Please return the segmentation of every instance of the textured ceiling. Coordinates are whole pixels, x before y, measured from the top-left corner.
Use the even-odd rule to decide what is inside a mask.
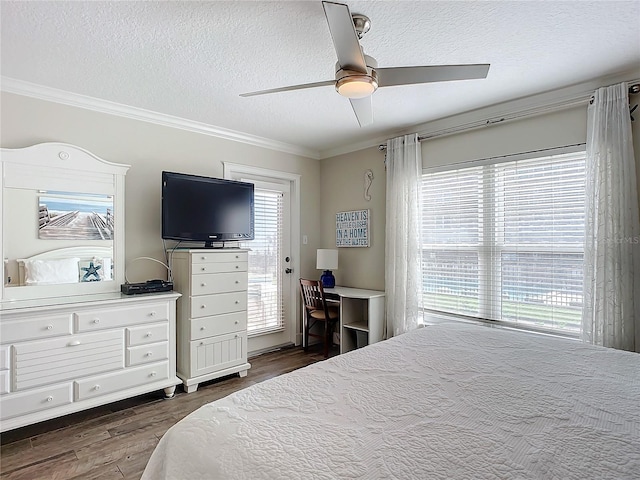
[[[337,94],[332,86],[246,98],[238,97],[239,93],[332,79],[336,59],[321,1],[102,2],[98,1],[67,2],[0,1],[1,27],[1,71],[3,76],[153,111],[320,151],[373,138],[442,117],[636,68],[640,65],[640,1],[483,1],[348,1],[351,11],[368,15],[373,27],[360,43],[383,67],[440,64],[491,63],[488,79],[379,89],[373,96],[375,124],[360,129],[348,101]]]

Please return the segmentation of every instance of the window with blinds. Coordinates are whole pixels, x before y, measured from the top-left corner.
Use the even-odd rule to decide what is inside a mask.
[[[248,335],[255,335],[273,332],[284,329],[284,308],[282,291],[283,269],[281,252],[283,240],[283,196],[282,192],[260,189],[256,187],[254,191],[254,222],[255,240],[243,245],[250,249],[248,267]]]
[[[506,322],[528,328],[576,334],[580,332],[582,303],[585,182],[585,152],[580,152],[531,159],[479,165],[460,169],[426,173],[422,179],[422,272],[423,304],[426,309]]]

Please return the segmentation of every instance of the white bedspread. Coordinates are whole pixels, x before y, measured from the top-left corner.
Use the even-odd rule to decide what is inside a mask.
[[[640,479],[640,355],[585,345],[578,342],[480,326],[455,324],[431,326],[260,383],[204,406],[175,425],[164,435],[149,462],[142,479],[462,479]]]

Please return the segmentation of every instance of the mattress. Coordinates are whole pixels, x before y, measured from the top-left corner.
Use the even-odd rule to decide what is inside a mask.
[[[166,432],[149,460],[142,479],[499,479],[640,479],[640,355],[583,344],[577,341],[468,324],[428,326],[257,384],[199,408]]]

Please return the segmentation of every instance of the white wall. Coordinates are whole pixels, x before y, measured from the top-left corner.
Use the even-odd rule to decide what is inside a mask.
[[[489,158],[586,142],[586,130],[587,112],[586,105],[552,113],[493,125],[452,135],[430,139],[421,142],[423,164],[425,168]]]
[[[166,170],[217,177],[223,177],[222,161],[258,166],[301,175],[301,231],[311,239],[308,245],[301,245],[301,275],[316,276],[315,257],[320,231],[318,220],[320,213],[320,166],[317,160],[177,129],[2,92],[0,145],[5,148],[19,148],[50,141],[69,143],[79,146],[106,160],[132,165],[126,177],[126,228],[126,257],[128,261],[140,256],[150,256],[160,260],[164,258],[160,231],[161,171]],[[164,268],[152,262],[139,261],[130,265],[127,271],[130,281],[140,281],[152,278],[164,278]]]
[[[384,290],[385,216],[386,195],[384,161],[384,155],[375,147],[353,153],[322,160],[321,170],[322,213],[320,222],[321,228],[321,244],[318,248],[336,248],[335,233],[335,214],[344,211],[370,209],[370,247],[347,247],[339,248],[339,269],[333,272],[339,285],[370,289]],[[364,199],[364,174],[369,168],[373,171],[374,179],[369,191],[371,202]],[[313,278],[319,278],[321,272],[317,271]]]
[[[208,136],[10,94],[2,93],[0,143],[2,147],[17,148],[47,141],[59,141],[78,145],[107,160],[133,165],[126,179],[126,247],[128,260],[143,255],[162,259],[162,244],[160,240],[160,172],[164,169],[213,176],[222,176],[222,160],[302,174],[301,234],[307,235],[309,243],[301,246],[301,265],[299,276],[316,279],[321,273],[315,269],[315,249],[335,247],[335,212],[371,208],[371,248],[340,248],[340,268],[335,273],[338,284],[384,290],[385,174],[382,154],[374,147],[318,161]],[[424,166],[465,161],[534,149],[584,142],[586,138],[586,106],[566,110],[424,141],[422,147]],[[132,280],[159,277],[163,271],[154,265],[137,262],[131,272]],[[632,124],[638,181],[640,186],[640,118]],[[368,168],[374,171],[371,203],[363,199],[364,173]],[[632,102],[640,102],[640,96],[634,96]]]
[[[384,261],[385,241],[384,228],[385,204],[379,203],[386,193],[385,178],[381,155],[375,147],[323,160],[321,167],[321,188],[323,192],[333,192],[323,200],[321,212],[322,218],[322,248],[335,247],[333,217],[336,212],[361,208],[367,208],[362,200],[361,176],[366,168],[372,168],[376,177],[374,181],[375,191],[373,213],[372,246],[367,249],[340,249],[340,268],[336,275],[336,282],[354,287],[384,289]],[[422,141],[423,167],[446,165],[492,157],[586,142],[587,104],[551,113],[493,125],[474,130]],[[640,114],[637,114],[633,127],[637,180],[640,186]],[[640,96],[632,97],[632,103],[640,101]]]

